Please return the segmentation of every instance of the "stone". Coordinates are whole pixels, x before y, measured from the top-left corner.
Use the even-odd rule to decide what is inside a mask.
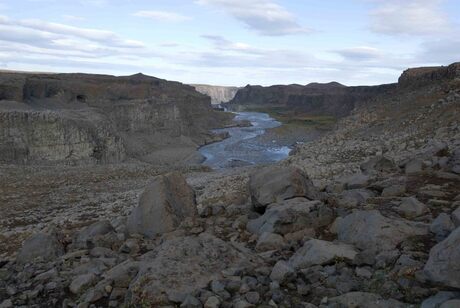
[[[449,235],[450,233],[455,227],[449,215],[445,213],[442,213],[438,215],[436,219],[434,219],[430,226],[430,231],[435,234],[437,239],[443,239]]]
[[[278,250],[282,249],[285,245],[285,241],[283,237],[280,235],[272,233],[265,232],[260,235],[260,236],[255,247],[257,251],[261,251]]]
[[[114,229],[108,220],[96,222],[85,228],[76,234],[72,243],[73,247],[78,248],[91,248],[95,246],[95,243],[99,237],[103,236],[111,232],[114,232]]]
[[[8,299],[4,300],[4,301],[0,303],[0,308],[10,308],[14,307],[13,303],[11,299]]]
[[[460,299],[452,299],[454,300],[449,300],[441,304],[439,308],[459,308],[460,306]],[[459,172],[460,174],[460,171]]]
[[[440,291],[434,295],[424,300],[421,304],[420,308],[437,308],[443,303],[449,300],[460,296],[460,292],[459,292]]]
[[[108,271],[103,274],[104,279],[107,281],[111,281],[114,287],[121,288],[127,288],[130,284],[133,279],[138,273],[140,264],[136,261],[128,260],[119,264],[112,268]]]
[[[264,214],[258,218],[249,221],[246,227],[249,232],[256,234],[261,234],[265,232],[281,234],[286,234],[302,230],[306,228],[316,228],[328,225],[334,219],[334,214],[332,210],[320,201],[310,201],[304,198],[295,198],[278,203],[275,203],[268,206]]]
[[[276,281],[281,283],[294,274],[294,270],[288,262],[281,260],[276,263],[271,272],[270,277],[271,281]]]
[[[177,228],[184,219],[188,217],[194,217],[197,213],[195,202],[194,192],[186,182],[185,178],[179,172],[174,172],[154,177],[149,183],[140,197],[139,204],[128,217],[127,226],[129,234],[139,233],[148,237],[153,237],[159,234],[172,231]]]
[[[77,295],[81,293],[95,282],[96,276],[93,274],[83,274],[73,279],[69,287],[70,292]]]
[[[328,299],[327,306],[332,308],[347,307],[366,307],[389,308],[404,308],[408,306],[396,300],[392,299],[384,300],[380,295],[372,293],[362,292],[350,292],[345,294],[335,297]]]
[[[44,261],[53,261],[58,257],[64,255],[64,248],[63,246],[54,235],[42,233],[37,233],[28,238],[23,244],[22,248],[20,249],[16,258],[17,263],[22,264],[32,262],[36,259],[39,258]]]
[[[449,171],[454,172],[452,173],[460,174],[460,147],[458,147],[458,148],[454,150],[449,159],[448,164]]]
[[[389,173],[399,171],[399,169],[396,165],[392,159],[385,156],[375,156],[366,162],[362,164],[361,164],[360,168],[364,173],[369,174],[377,172],[382,172]]]
[[[379,211],[375,210],[363,211],[358,210],[337,221],[336,228],[338,236],[338,240],[347,243],[354,245],[360,249],[367,250],[381,251],[394,249],[397,245],[407,238],[418,235],[424,235],[428,234],[428,226],[422,223],[416,223],[408,221],[387,218],[381,215]]]
[[[251,304],[255,305],[259,303],[260,301],[260,296],[258,292],[253,291],[251,292],[247,292],[245,295],[245,299]]]
[[[392,185],[384,188],[381,195],[383,197],[390,197],[399,196],[403,195],[406,191],[406,189],[405,185],[401,185]]]
[[[204,305],[204,308],[219,308],[221,302],[217,296],[210,296],[206,301]]]
[[[358,277],[362,277],[368,279],[370,279],[372,277],[372,273],[368,268],[360,267],[356,267],[355,272]]]
[[[459,227],[460,225],[460,206],[458,207],[457,208],[457,209],[452,212],[451,217],[452,221],[455,226],[455,227]]]
[[[460,288],[460,269],[458,265],[460,258],[460,228],[456,228],[448,237],[433,247],[430,251],[428,260],[425,265],[424,271],[429,280],[449,287]]]
[[[353,246],[340,243],[336,243],[315,239],[311,239],[304,244],[289,260],[289,263],[294,269],[305,268],[315,265],[323,265],[328,264],[336,260],[345,260],[352,261],[355,257],[358,251]]]
[[[139,258],[139,271],[134,280],[130,283],[129,288],[134,300],[144,299],[149,301],[153,306],[162,303],[163,297],[173,291],[185,294],[191,294],[200,289],[206,289],[211,281],[222,279],[222,270],[239,267],[243,264],[250,266],[250,261],[229,243],[223,241],[207,233],[191,236],[177,236],[165,240],[159,245]],[[249,251],[244,254],[250,259],[251,255]]]
[[[337,199],[336,201],[338,205],[338,206],[348,208],[353,208],[363,204],[370,198],[374,197],[375,193],[370,190],[366,189],[353,189],[351,190],[347,190],[341,193]]]
[[[423,162],[421,159],[415,158],[406,163],[404,167],[406,175],[407,174],[412,174],[420,172],[423,170]]]
[[[257,171],[250,176],[249,183],[249,188],[251,199],[253,206],[257,211],[264,212],[265,208],[270,204],[283,201],[287,199],[291,199],[295,197],[305,197],[312,200],[316,199],[318,196],[317,190],[314,186],[312,182],[304,172],[297,168],[280,166],[268,166]]]
[[[365,174],[359,173],[355,174],[353,174],[340,179],[339,181],[344,185],[346,189],[350,190],[351,189],[358,189],[367,187],[369,185],[371,178],[370,176]]]
[[[427,206],[423,203],[418,200],[414,197],[406,197],[408,198],[403,198],[397,209],[397,210],[403,217],[411,219],[420,216],[429,212],[429,210]]]
[[[191,295],[188,295],[185,299],[181,304],[180,307],[183,308],[199,308],[203,307],[201,303],[198,299]]]

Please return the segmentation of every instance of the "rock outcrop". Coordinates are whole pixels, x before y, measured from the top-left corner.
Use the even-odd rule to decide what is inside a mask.
[[[219,126],[228,116],[212,110],[209,98],[195,91],[192,87],[181,84],[139,74],[125,77],[117,77],[104,75],[0,73],[0,163],[62,163],[66,164],[113,163],[120,162],[128,158],[157,163],[185,160],[192,154],[197,146],[204,144],[212,137],[208,130]],[[173,153],[164,151],[172,148],[176,149]]]

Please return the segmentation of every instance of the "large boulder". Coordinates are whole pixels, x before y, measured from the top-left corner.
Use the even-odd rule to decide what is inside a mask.
[[[150,237],[160,234],[172,231],[187,217],[192,217],[196,215],[196,207],[194,193],[190,186],[186,182],[185,178],[179,172],[175,172],[153,178],[147,186],[142,194],[138,205],[132,212],[128,218],[127,225],[128,232],[132,234],[137,233]]]
[[[392,219],[382,216],[378,210],[371,210],[369,211],[356,211],[349,215],[343,218],[339,218],[334,224],[339,240],[354,245],[360,249],[377,251],[390,250],[394,249],[399,243],[410,237],[418,235],[424,235],[428,234],[428,226],[421,223],[414,223],[409,221]]]
[[[428,260],[423,270],[431,281],[450,287],[456,288],[460,288],[460,228],[457,228],[444,240],[433,247],[430,251]]]
[[[185,298],[187,294],[191,294],[200,289],[206,288],[211,281],[222,279],[222,271],[228,268],[234,268],[243,267],[248,261],[238,250],[231,245],[207,233],[202,233],[198,236],[192,236],[178,237],[167,240],[153,250],[140,257],[140,263],[139,272],[134,280],[130,285],[130,292],[132,296],[131,302],[135,303],[144,300],[155,307],[168,303],[168,298]],[[249,258],[255,257],[245,254]]]
[[[414,197],[406,197],[408,198],[403,198],[401,203],[400,203],[398,208],[396,209],[400,214],[406,218],[410,218],[409,219],[417,217],[427,213],[429,210],[427,206],[423,203],[418,200]]]
[[[16,259],[17,263],[22,264],[32,262],[37,259],[44,261],[52,261],[58,257],[64,254],[64,248],[63,246],[54,235],[50,234],[41,233],[37,233],[28,238],[24,243],[18,254]]]
[[[409,306],[393,299],[384,300],[380,295],[372,293],[362,292],[350,292],[345,294],[335,297],[329,299],[327,307],[334,308],[351,307],[362,308],[366,307],[385,308],[403,308]]]
[[[247,224],[247,230],[252,233],[257,234],[261,234],[265,232],[282,234],[283,235],[293,232],[299,231],[306,228],[316,228],[328,225],[334,218],[332,210],[320,201],[311,201],[304,198],[295,198],[289,200],[283,201],[279,203],[271,204],[263,215],[256,219],[250,220]]]
[[[250,176],[249,184],[250,194],[253,206],[258,211],[263,212],[267,206],[267,205],[296,197],[305,197],[312,200],[318,197],[317,191],[312,182],[304,172],[297,168],[292,167],[274,166],[269,166],[257,171]]]
[[[449,159],[448,166],[450,171],[455,173],[460,174],[460,147],[456,149],[455,149]]]
[[[351,245],[340,243],[336,243],[315,239],[311,239],[304,244],[289,260],[289,263],[294,269],[305,268],[315,265],[322,265],[330,263],[337,259],[343,259],[351,261],[354,259],[357,253],[356,249]]]

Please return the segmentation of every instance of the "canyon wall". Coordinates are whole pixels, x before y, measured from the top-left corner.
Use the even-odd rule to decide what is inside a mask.
[[[153,163],[186,159],[193,154],[198,146],[204,144],[214,137],[208,131],[229,120],[229,116],[212,110],[209,97],[199,93],[189,86],[139,74],[126,77],[80,74],[46,74],[0,73],[0,163],[59,163],[70,164],[93,163],[116,163],[130,158]],[[172,150],[160,157],[154,154],[167,150]]]
[[[193,84],[192,86],[199,92],[203,94],[207,95],[211,97],[211,103],[216,104],[227,103],[233,99],[240,88],[236,87],[217,86],[197,84]]]

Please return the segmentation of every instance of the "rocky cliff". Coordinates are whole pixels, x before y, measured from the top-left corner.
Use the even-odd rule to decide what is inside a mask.
[[[126,77],[118,77],[102,75],[72,74],[46,74],[0,73],[0,162],[5,163],[28,163],[32,162],[53,163],[113,163],[132,158],[155,163],[171,160],[183,160],[192,155],[196,147],[207,142],[212,136],[208,131],[228,119],[227,115],[213,111],[208,97],[197,92],[189,86],[139,74]],[[165,151],[174,148],[173,152]]]
[[[232,100],[239,89],[238,87],[233,87],[217,86],[197,84],[193,84],[192,86],[199,92],[203,94],[207,95],[211,97],[211,103],[214,104],[219,104],[228,102]]]
[[[394,84],[378,86],[371,86],[349,87],[343,85],[336,82],[326,83],[327,84],[316,83],[312,83],[305,86],[299,85],[278,85],[267,87],[248,85],[237,92],[234,99],[230,101],[227,105],[230,109],[247,109],[273,107],[284,108],[290,111],[295,112],[308,113],[312,115],[329,115],[339,117],[348,115],[355,107],[357,103],[394,90],[395,86]]]

